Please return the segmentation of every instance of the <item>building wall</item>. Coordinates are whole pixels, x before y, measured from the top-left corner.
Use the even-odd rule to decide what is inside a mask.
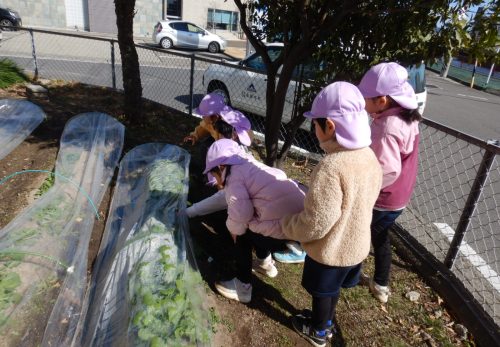
[[[65,0],[1,0],[0,5],[3,7],[9,8],[18,12],[22,18],[23,26],[33,27],[58,28],[66,28],[66,17]]]
[[[204,28],[207,28],[207,23],[208,9],[211,8],[219,10],[224,10],[236,12],[240,12],[237,7],[233,1],[216,0],[200,1],[193,0],[189,1],[183,0],[182,17],[183,20],[190,21]]]
[[[105,33],[109,33],[116,34],[117,32],[116,19],[115,8],[113,0],[88,0],[89,24],[89,32]]]
[[[136,14],[134,20],[134,26],[133,28],[135,36],[146,36],[151,37],[154,25],[160,20],[162,19],[163,0],[136,0],[136,6],[135,4]]]
[[[29,26],[64,29],[68,28],[66,17],[66,0],[0,0],[1,6],[10,8],[19,12],[23,21],[23,26]],[[82,29],[98,33],[117,33],[115,8],[113,0],[82,0],[84,8],[82,9],[86,24]],[[144,36],[151,37],[154,25],[163,18],[163,13],[165,0],[136,0],[134,21],[133,28],[135,36]],[[205,28],[207,27],[208,8],[239,12],[233,1],[215,0],[202,1],[198,0],[182,0],[182,20],[186,20]]]

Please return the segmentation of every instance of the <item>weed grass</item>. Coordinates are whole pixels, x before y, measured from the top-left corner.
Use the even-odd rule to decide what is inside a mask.
[[[14,84],[23,82],[28,81],[28,78],[17,65],[13,62],[7,59],[2,59],[0,62],[0,88],[6,88]]]

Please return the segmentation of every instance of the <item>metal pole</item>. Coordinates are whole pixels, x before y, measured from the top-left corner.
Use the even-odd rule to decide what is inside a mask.
[[[468,197],[463,211],[458,223],[455,233],[444,261],[445,266],[450,270],[453,266],[459,251],[461,244],[468,229],[473,215],[475,211],[480,197],[483,191],[485,182],[489,174],[496,155],[493,151],[487,149],[484,155]],[[498,146],[498,141],[491,140],[487,142],[490,145]]]
[[[111,40],[110,42],[111,46],[111,63],[112,85],[113,89],[117,90],[116,89],[116,80],[115,61],[115,56],[114,41]]]
[[[474,67],[472,72],[472,76],[471,81],[470,88],[473,88],[474,87],[474,83],[476,71],[477,66],[478,62],[478,61],[477,57],[475,60]]]
[[[494,69],[495,63],[492,63],[488,76],[486,81],[485,86],[487,86],[489,82],[492,75]],[[500,47],[498,47],[496,51],[497,55],[500,51]]]
[[[194,87],[194,74],[195,60],[195,56],[193,53],[191,56],[191,60],[190,79],[190,89],[189,94],[190,92],[189,105],[189,115],[192,116],[192,113],[194,101],[194,95],[193,91]]]
[[[36,81],[38,78],[38,67],[36,53],[34,37],[33,30],[31,29],[29,29],[30,37],[31,35],[32,50],[32,54],[34,61],[34,80]]]

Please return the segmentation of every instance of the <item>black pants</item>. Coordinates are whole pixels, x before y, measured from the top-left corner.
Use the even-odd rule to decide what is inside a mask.
[[[374,250],[375,262],[375,266],[374,281],[381,286],[387,286],[389,282],[390,270],[392,258],[392,253],[389,234],[389,230],[397,218],[402,212],[402,210],[394,211],[383,211],[373,210],[373,214],[371,226],[371,239]]]
[[[340,291],[339,294],[335,296],[329,297],[312,297],[312,319],[311,321],[312,327],[318,331],[324,330],[332,324],[335,318],[336,312],[336,308],[340,295]],[[330,321],[330,324],[327,322]]]
[[[271,254],[271,250],[274,246],[275,243],[281,241],[258,234],[248,230],[245,234],[237,237],[235,244],[236,277],[244,283],[251,283],[252,267],[252,248],[255,248],[256,255],[259,259],[263,259],[267,257]]]

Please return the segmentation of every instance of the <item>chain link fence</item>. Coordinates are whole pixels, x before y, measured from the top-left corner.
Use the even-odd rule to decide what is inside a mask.
[[[492,317],[496,324],[500,326],[500,209],[500,148],[498,143],[488,143],[452,130],[426,119],[421,126],[421,139],[419,151],[419,172],[414,193],[410,203],[398,221],[399,225],[410,234],[438,260],[446,265],[461,281],[487,313]]]
[[[453,272],[498,326],[500,322],[500,161],[498,145],[486,143],[428,120],[421,123],[420,165],[418,179],[413,197],[408,207],[398,221],[399,225],[411,234],[429,253]],[[216,91],[222,93],[232,105],[247,114],[255,131],[264,134],[265,99],[266,75],[230,62],[203,57],[195,54],[166,51],[143,44],[137,46],[144,97],[190,115],[206,92]],[[58,79],[114,88],[123,89],[120,52],[116,40],[30,29],[21,29],[0,42],[0,58],[10,58],[22,68],[40,78]],[[307,157],[317,158],[319,148],[308,123],[303,123],[294,140],[294,149]],[[283,120],[287,121],[294,115],[296,94],[300,87],[299,83],[293,81],[287,92]],[[283,125],[280,136],[283,140],[286,131]]]

